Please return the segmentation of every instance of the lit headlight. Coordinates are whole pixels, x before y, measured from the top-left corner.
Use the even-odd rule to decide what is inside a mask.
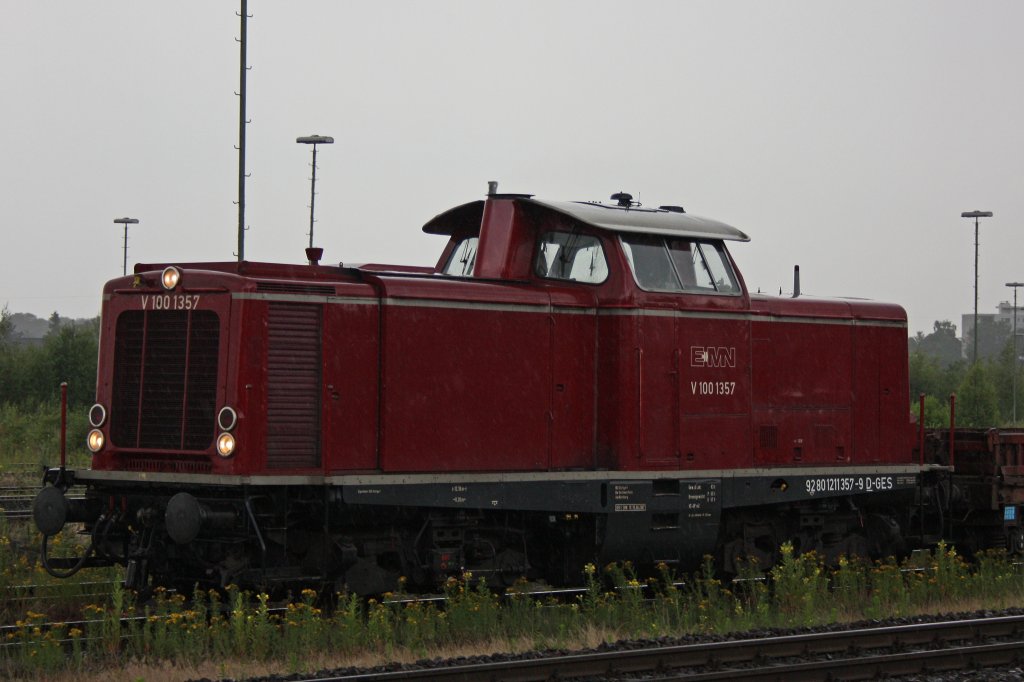
[[[96,453],[100,451],[104,446],[105,442],[105,438],[102,432],[98,429],[92,429],[87,436],[87,447],[91,452]]]
[[[228,457],[233,454],[236,444],[235,437],[229,433],[221,433],[217,440],[217,450],[219,455],[223,457]]]
[[[237,414],[231,407],[225,406],[220,411],[217,418],[218,424],[223,431],[231,431],[235,426],[237,419]]]
[[[89,411],[89,421],[91,426],[95,428],[101,427],[105,421],[106,417],[106,410],[102,405],[97,403],[92,406]]]
[[[165,290],[172,290],[180,284],[181,275],[180,271],[171,265],[163,270],[161,280],[162,285]]]

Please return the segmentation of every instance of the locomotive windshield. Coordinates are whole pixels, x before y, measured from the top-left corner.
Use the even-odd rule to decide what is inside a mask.
[[[675,292],[737,294],[739,289],[722,244],[714,242],[704,242],[653,235],[630,235],[621,237],[621,243],[637,284],[644,290]]]
[[[477,250],[478,241],[478,237],[469,237],[461,240],[453,251],[443,270],[443,274],[464,277],[472,276],[474,268]]]

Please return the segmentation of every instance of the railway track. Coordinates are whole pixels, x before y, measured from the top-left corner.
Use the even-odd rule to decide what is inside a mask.
[[[113,581],[87,581],[71,583],[10,585],[4,588],[4,593],[0,596],[0,600],[8,605],[29,602],[60,602],[72,599],[80,601],[86,599],[98,602],[111,596],[117,583]],[[1,631],[6,626],[0,626]]]
[[[317,673],[302,679],[317,682],[370,682],[463,680],[505,682],[527,682],[556,679],[601,682],[608,680],[838,680],[893,679],[901,676],[999,668],[1006,669],[1024,663],[1024,614],[921,623],[673,645],[658,645],[647,642],[621,642],[604,646],[600,650],[571,653],[484,656],[450,661],[434,661],[384,670],[344,670]],[[27,642],[9,642],[7,635],[17,632],[18,626],[0,626],[0,657],[10,656]],[[100,620],[62,622],[62,627],[94,631]],[[128,626],[144,616],[122,617],[123,641],[130,637]],[[95,636],[78,640],[86,648],[99,641]],[[45,633],[53,624],[40,624]]]
[[[529,682],[553,679],[566,680],[678,680],[699,681],[722,680],[861,680],[917,674],[1012,666],[1024,660],[1024,615],[939,622],[671,646],[646,646],[628,643],[609,646],[609,650],[540,657],[451,663],[382,672],[349,671],[339,674],[318,674],[304,679],[317,682],[361,682],[457,680],[487,680],[506,682]]]
[[[8,520],[15,520],[22,521],[32,519],[32,505],[41,486],[36,484],[28,486],[12,486],[0,487],[0,513]],[[85,497],[81,495],[68,496],[68,500],[79,500]]]
[[[34,499],[34,493],[30,494],[28,488],[22,489],[5,488],[0,490],[0,509],[7,520],[24,520],[31,517],[32,503]]]

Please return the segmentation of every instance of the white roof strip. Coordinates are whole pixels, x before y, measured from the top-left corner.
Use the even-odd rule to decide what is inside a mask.
[[[499,199],[510,199],[557,212],[596,228],[623,233],[652,234],[699,239],[750,241],[750,237],[742,231],[719,221],[682,212],[663,209],[634,206],[629,207],[591,202],[551,201],[533,198],[526,195],[498,195]],[[452,208],[428,221],[422,229],[429,234],[452,234],[459,227],[466,228],[479,226],[485,202],[479,200]]]
[[[523,201],[549,208],[592,226],[616,232],[656,234],[703,239],[717,239],[737,241],[750,241],[750,237],[740,230],[719,221],[686,213],[655,208],[635,207],[626,208],[618,205],[587,202],[550,201],[532,198]]]

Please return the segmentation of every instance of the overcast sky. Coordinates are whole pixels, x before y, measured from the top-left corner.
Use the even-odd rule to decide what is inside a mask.
[[[911,333],[971,311],[973,303],[973,225],[959,214],[976,208],[995,212],[981,227],[980,312],[989,312],[1013,294],[1003,283],[1024,278],[1024,87],[1024,2],[558,2],[275,2],[251,0],[246,259],[302,262],[308,227],[310,149],[294,138],[319,132],[337,141],[318,155],[316,240],[328,261],[433,264],[443,238],[421,234],[421,225],[437,213],[485,194],[487,180],[499,180],[501,190],[567,200],[603,200],[623,189],[647,205],[682,204],[689,212],[722,220],[752,235],[752,243],[730,245],[751,291],[791,290],[793,264],[800,264],[805,294],[892,300],[908,309]],[[0,252],[0,303],[14,312],[81,317],[98,315],[102,283],[121,274],[123,231],[111,221],[126,214],[142,221],[129,232],[128,263],[233,260],[237,244],[237,177],[238,1],[94,2],[1,0],[0,216],[5,236]]]

